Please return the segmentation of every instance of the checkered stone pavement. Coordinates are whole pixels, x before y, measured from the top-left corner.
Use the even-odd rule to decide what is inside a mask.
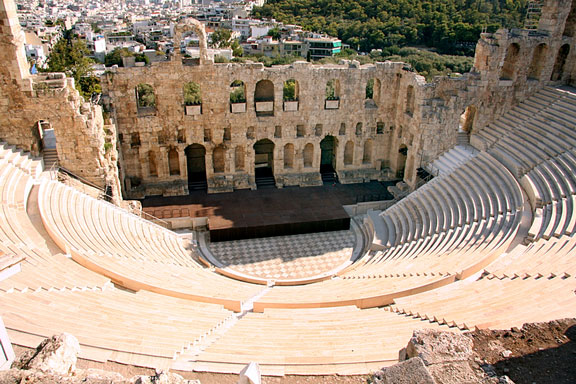
[[[326,272],[335,268],[351,258],[355,243],[355,238],[353,230],[328,232],[264,238],[213,243],[209,245],[212,254],[225,266],[242,273],[257,277],[275,280],[304,278],[314,276]]]

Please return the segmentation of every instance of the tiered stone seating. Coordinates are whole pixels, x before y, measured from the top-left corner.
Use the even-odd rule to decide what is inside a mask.
[[[267,309],[262,313],[249,313],[218,340],[197,356],[193,366],[195,370],[204,370],[237,373],[247,364],[252,361],[257,361],[263,374],[273,375],[296,374],[359,374],[379,369],[397,362],[399,350],[404,347],[413,330],[427,327],[450,330],[450,328],[401,316],[379,308],[360,310],[354,307],[288,310],[284,309]]]
[[[113,280],[117,284],[136,291],[143,289],[172,296],[205,302],[221,304],[232,310],[240,311],[243,302],[261,291],[263,287],[226,278],[208,271],[195,262],[191,254],[193,250],[187,250],[175,233],[130,214],[106,202],[94,199],[60,183],[52,181],[41,185],[39,195],[39,204],[43,222],[52,239],[78,263]]]
[[[485,265],[501,253],[514,236],[520,223],[523,201],[519,185],[506,169],[486,153],[482,153],[452,173],[429,183],[378,216],[373,212],[369,213],[375,229],[375,237],[382,246],[379,251],[365,257],[352,269],[344,274],[342,278],[388,277],[406,273],[412,274],[419,273],[464,274],[474,272],[481,268],[479,262]]]
[[[450,325],[465,329],[483,328],[506,329],[513,327],[521,327],[524,322],[546,321],[566,317],[573,317],[576,306],[576,296],[573,291],[576,281],[574,277],[565,278],[561,277],[550,278],[505,278],[485,277],[474,281],[461,281],[440,289],[408,297],[396,299],[392,309],[397,312],[432,321],[437,323]]]
[[[168,369],[176,357],[192,344],[233,318],[233,313],[218,305],[199,303],[188,300],[173,298],[144,291],[136,293],[132,293],[110,287],[102,291],[40,291],[24,293],[0,293],[0,313],[13,343],[30,347],[36,347],[42,339],[61,332],[69,332],[77,337],[81,345],[80,357],[102,362],[111,361],[126,364]]]
[[[451,149],[425,167],[427,171],[434,175],[444,175],[449,174],[472,158],[477,154],[477,151],[468,146],[456,146]]]
[[[58,252],[53,253],[48,249],[45,239],[38,233],[26,212],[27,204],[35,179],[42,172],[42,161],[33,159],[26,154],[14,148],[4,144],[0,144],[0,195],[2,202],[0,209],[0,251],[24,260],[21,264],[23,272],[15,275],[7,280],[0,282],[0,291],[8,292],[44,289],[48,290],[57,289],[91,289],[105,286],[109,280],[91,272],[74,263]]]

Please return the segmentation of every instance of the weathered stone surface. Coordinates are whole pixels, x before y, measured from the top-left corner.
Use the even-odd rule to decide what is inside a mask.
[[[409,342],[407,348],[407,358],[420,357],[426,365],[455,361],[465,361],[470,359],[473,353],[473,343],[472,339],[464,335],[456,333],[426,329],[424,330],[415,330]]]
[[[415,357],[397,364],[393,366],[384,368],[374,375],[374,384],[412,384],[416,383],[421,384],[436,384],[433,377],[428,371],[422,360],[418,357]]]
[[[66,333],[52,336],[50,339],[45,339],[35,350],[24,354],[14,364],[15,367],[21,368],[26,370],[33,369],[39,370],[45,372],[51,372],[62,375],[67,375],[73,373],[76,368],[77,355],[80,351],[80,346],[78,340],[73,335]]]
[[[471,368],[469,361],[449,361],[451,362],[433,364],[427,366],[428,371],[437,383],[448,384],[457,384],[466,383],[470,384],[477,383],[482,383],[484,379],[483,375]]]

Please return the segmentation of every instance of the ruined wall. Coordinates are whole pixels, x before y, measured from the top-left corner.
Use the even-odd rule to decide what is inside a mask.
[[[303,186],[320,185],[321,141],[328,136],[334,137],[336,144],[335,168],[342,183],[347,183],[395,177],[397,152],[401,143],[412,145],[404,138],[418,126],[419,104],[417,88],[424,78],[403,70],[404,64],[391,62],[362,66],[352,62],[346,65],[318,66],[301,61],[292,65],[266,68],[261,64],[211,64],[195,66],[183,65],[179,59],[146,67],[120,68],[106,76],[103,87],[111,102],[121,139],[121,150],[125,165],[127,194],[133,197],[155,194],[187,194],[187,165],[186,148],[195,143],[206,148],[206,169],[209,192],[220,192],[243,188],[254,188],[255,143],[265,138],[274,144],[273,166],[277,187],[296,185]],[[183,97],[183,85],[190,81],[197,82],[202,92],[201,114],[187,115]],[[263,79],[273,83],[273,111],[263,115],[256,111],[256,85]],[[229,100],[232,84],[236,79],[245,83],[246,97],[245,111],[234,113]],[[138,108],[135,89],[139,83],[150,84],[154,89],[156,108]],[[298,104],[283,102],[283,83],[291,78],[297,80]],[[337,109],[327,109],[325,89],[330,79],[339,82]],[[178,150],[179,174],[169,175],[169,149]],[[414,87],[414,109],[408,114],[404,105],[408,86]],[[220,169],[214,156],[215,149],[224,153],[225,169]],[[293,164],[286,160],[284,152],[286,145],[294,145]],[[353,160],[344,161],[345,147],[349,141],[353,146]],[[366,86],[369,80],[374,81],[373,99],[366,99]],[[237,169],[236,153],[244,152],[243,168]],[[313,146],[311,164],[305,161],[306,147]],[[150,162],[150,152],[154,152],[154,160]],[[364,155],[371,148],[371,155]]]
[[[30,75],[24,52],[23,40],[13,0],[1,0],[0,5],[0,60],[2,64],[0,68],[0,139],[36,155],[41,155],[41,135],[37,123],[42,120],[49,123],[55,131],[60,165],[98,185],[104,186],[104,135],[101,108],[85,102],[74,88],[73,79],[68,79],[62,74],[40,75]]]

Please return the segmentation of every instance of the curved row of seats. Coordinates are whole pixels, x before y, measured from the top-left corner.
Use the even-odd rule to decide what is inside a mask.
[[[272,375],[297,374],[361,374],[379,369],[396,363],[398,359],[398,351],[403,348],[415,329],[426,328],[442,329],[448,331],[449,327],[432,324],[396,314],[380,308],[361,310],[354,307],[307,309],[267,309],[262,313],[249,313],[232,328],[195,358],[194,369],[224,372],[237,372],[252,361],[257,361],[263,374]]]
[[[344,274],[344,279],[371,276],[388,276],[400,273],[460,273],[474,265],[478,271],[478,262],[504,251],[504,247],[514,236],[519,226],[522,213],[523,199],[519,185],[509,172],[488,154],[483,153],[445,177],[437,178],[380,214],[369,213],[378,239],[387,239],[384,249],[377,252],[372,252]]]
[[[0,294],[0,313],[13,343],[33,347],[46,337],[63,332],[71,333],[77,337],[81,346],[80,357],[96,361],[105,362],[109,360],[125,364],[168,369],[176,357],[192,344],[202,338],[211,330],[222,326],[233,318],[234,314],[219,305],[199,303],[193,301],[168,297],[144,291],[136,293],[132,293],[109,286],[99,291],[39,291],[23,293],[11,293]]]
[[[8,292],[34,290],[42,289],[46,290],[75,289],[95,289],[103,287],[108,283],[108,279],[87,270],[72,262],[59,252],[50,252],[44,238],[38,233],[26,211],[28,199],[36,177],[41,173],[43,165],[41,160],[32,158],[27,154],[11,146],[0,144],[0,195],[2,202],[0,209],[0,250],[6,254],[24,259],[21,264],[23,271],[0,283],[0,292]]]
[[[242,303],[263,290],[261,286],[233,280],[218,275],[204,269],[194,261],[191,254],[194,250],[186,250],[175,233],[130,214],[106,202],[95,199],[58,182],[51,181],[42,184],[39,193],[39,207],[43,222],[52,239],[78,263],[113,280],[117,284],[136,291],[143,289],[171,296],[224,305],[230,310],[241,311]]]
[[[396,299],[392,309],[397,312],[428,320],[435,323],[457,326],[461,329],[487,328],[500,329],[508,329],[512,327],[520,327],[527,322],[535,322],[548,321],[566,317],[575,317],[576,297],[573,290],[576,285],[576,277],[563,277],[543,278],[534,277],[500,278],[492,277],[484,277],[474,281],[460,281],[437,290],[402,298]]]

